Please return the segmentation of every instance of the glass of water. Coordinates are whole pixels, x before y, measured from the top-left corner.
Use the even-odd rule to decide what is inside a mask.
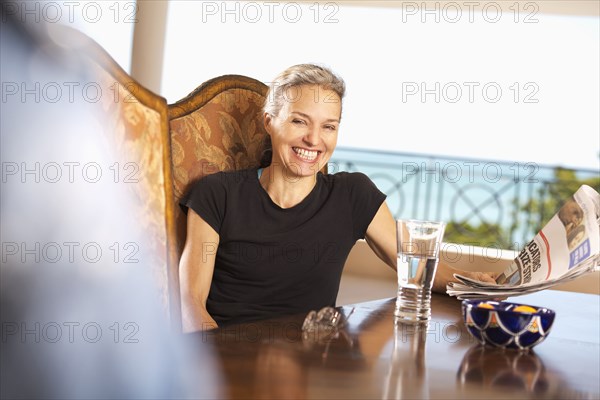
[[[397,242],[397,261],[398,293],[395,311],[395,315],[399,321],[413,323],[426,322],[430,319],[431,311],[430,303],[431,297],[431,290],[439,259],[439,251],[446,224],[442,222],[411,220],[396,220]]]

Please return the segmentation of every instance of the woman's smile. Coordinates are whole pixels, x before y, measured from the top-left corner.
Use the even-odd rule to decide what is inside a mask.
[[[298,158],[299,158],[303,161],[310,162],[314,162],[317,160],[317,156],[322,152],[315,150],[310,150],[298,147],[292,147],[292,149]]]

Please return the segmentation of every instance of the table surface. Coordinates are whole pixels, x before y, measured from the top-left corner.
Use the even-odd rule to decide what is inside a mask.
[[[549,337],[529,353],[480,346],[467,332],[462,320],[459,300],[441,295],[432,295],[432,318],[427,327],[420,330],[410,325],[395,324],[393,314],[395,299],[371,301],[341,308],[346,315],[354,308],[346,326],[338,337],[319,341],[315,337],[303,338],[301,332],[304,314],[238,325],[212,331],[187,335],[192,342],[201,342],[205,354],[210,353],[217,376],[212,392],[215,396],[225,398],[321,398],[325,399],[424,398],[568,398],[575,399],[600,398],[600,296],[549,290],[508,300],[553,309],[557,315]]]

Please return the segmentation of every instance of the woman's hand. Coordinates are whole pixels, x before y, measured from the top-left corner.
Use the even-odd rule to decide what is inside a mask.
[[[446,287],[449,282],[460,282],[452,275],[459,274],[469,278],[483,282],[496,284],[495,278],[500,274],[495,272],[475,272],[460,270],[450,267],[447,263],[440,262],[436,274],[432,288],[432,291],[446,294]]]
[[[499,275],[499,273],[493,272],[480,272],[462,271],[457,272],[463,276],[467,277],[471,279],[489,283],[496,284],[496,279]],[[451,281],[457,281],[455,278]]]
[[[214,329],[218,326],[206,309],[206,304],[211,284],[214,269],[216,254],[220,238],[213,228],[191,209],[188,212],[187,236],[179,267],[180,286],[182,313],[182,328],[184,333],[202,330]]]

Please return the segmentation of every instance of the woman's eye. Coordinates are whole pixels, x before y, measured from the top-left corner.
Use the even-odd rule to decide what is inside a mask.
[[[326,129],[334,131],[335,129],[336,131],[336,127],[332,125],[329,125],[325,126]]]
[[[295,124],[304,124],[304,121],[303,120],[295,119],[292,122]]]

